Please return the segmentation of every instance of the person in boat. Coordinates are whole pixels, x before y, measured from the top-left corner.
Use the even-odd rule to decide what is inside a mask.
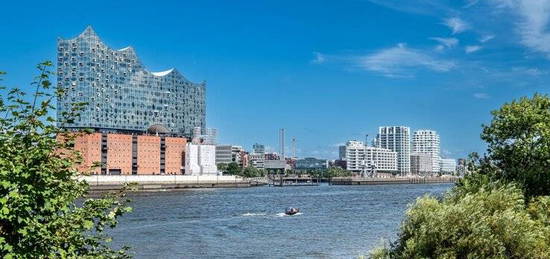
[[[286,215],[293,215],[299,212],[299,209],[297,208],[290,207],[286,209],[285,212]]]

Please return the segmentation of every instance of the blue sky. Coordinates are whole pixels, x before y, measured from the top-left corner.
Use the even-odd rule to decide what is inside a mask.
[[[306,1],[205,1],[90,1],[11,1],[3,3],[0,18],[0,70],[8,72],[3,85],[26,87],[34,74],[35,64],[43,60],[55,60],[56,37],[70,38],[76,36],[88,25],[92,25],[101,38],[114,49],[132,45],[148,70],[157,71],[175,67],[194,82],[207,80],[207,125],[218,129],[220,143],[242,145],[249,149],[254,142],[263,143],[276,150],[278,128],[286,128],[288,144],[293,136],[297,139],[298,156],[337,158],[337,145],[351,139],[363,140],[366,133],[371,139],[381,125],[405,125],[415,129],[434,129],[440,133],[443,157],[459,158],[473,151],[483,152],[486,146],[478,139],[482,124],[490,121],[490,111],[515,98],[531,95],[536,92],[548,93],[550,65],[550,33],[547,28],[550,17],[550,0],[475,0],[453,1],[438,0]]]

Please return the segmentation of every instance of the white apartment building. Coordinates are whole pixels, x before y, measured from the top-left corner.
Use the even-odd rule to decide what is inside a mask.
[[[432,157],[430,154],[418,153],[412,153],[411,156],[411,173],[415,175],[422,175],[429,174],[433,173],[433,164]]]
[[[365,156],[365,146],[363,142],[359,141],[349,141],[346,143],[345,156],[345,160],[347,161],[346,165],[346,169],[349,171],[356,172],[361,172],[363,169],[364,161],[363,163]]]
[[[186,148],[185,157],[185,169],[186,175],[217,175],[216,156],[216,146],[214,145],[204,144],[188,143]]]
[[[432,172],[440,172],[440,138],[436,131],[430,130],[418,130],[413,133],[412,148],[412,152],[419,154],[427,154],[431,156],[432,168]]]
[[[444,158],[440,159],[440,171],[443,173],[454,173],[456,170],[457,164],[455,159],[442,159]]]
[[[410,152],[411,148],[410,141],[410,128],[403,126],[386,126],[382,127],[379,127],[379,131],[375,142],[377,147],[381,148],[388,149],[397,153],[397,167],[398,171],[401,175],[405,175],[410,173]]]
[[[392,151],[388,149],[379,148],[375,147],[366,147],[365,154],[365,158],[366,164],[377,171],[388,172],[395,172],[398,170],[397,165],[397,153]]]
[[[365,167],[378,171],[387,172],[397,172],[397,153],[387,149],[365,146],[363,142],[359,141],[347,141],[345,151],[346,169],[353,172],[359,173],[364,171]]]

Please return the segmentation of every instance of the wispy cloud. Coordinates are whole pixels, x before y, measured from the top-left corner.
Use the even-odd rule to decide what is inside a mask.
[[[404,44],[401,43],[394,47],[383,49],[370,55],[362,56],[356,59],[357,66],[365,70],[376,72],[380,73],[387,77],[410,77],[414,75],[414,70],[420,68],[426,69],[438,72],[445,72],[450,70],[455,67],[455,62],[437,58],[421,50],[409,48]]]
[[[487,99],[491,97],[488,94],[484,93],[474,93],[473,96],[474,98],[479,99]]]
[[[453,35],[454,34],[460,33],[469,29],[470,27],[470,25],[460,18],[458,17],[452,17],[445,19],[443,24],[447,26],[451,29]]]
[[[325,55],[322,54],[318,52],[314,52],[314,57],[311,61],[311,63],[318,64],[324,63],[326,60],[326,59]]]
[[[482,43],[484,43],[491,40],[496,36],[493,35],[487,35],[483,36],[478,40]]]
[[[546,54],[549,59],[550,57],[550,34],[547,30],[550,20],[550,0],[492,0],[491,2],[494,8],[503,9],[507,9],[516,14],[519,20],[516,23],[516,30],[520,37],[520,43],[530,49],[539,52]]]
[[[471,46],[466,46],[465,48],[465,52],[469,54],[475,52],[476,52],[482,49],[482,47],[478,45],[469,45]]]
[[[429,38],[441,44],[437,46],[442,46],[438,49],[448,48],[452,48],[459,44],[459,40],[456,38],[448,38],[434,37]]]

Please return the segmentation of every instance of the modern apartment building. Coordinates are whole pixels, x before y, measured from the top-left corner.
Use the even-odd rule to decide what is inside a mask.
[[[64,96],[59,98],[57,102],[57,116],[61,127],[72,129],[92,128],[102,132],[129,133],[146,133],[147,129],[153,125],[161,125],[168,130],[169,134],[180,136],[191,136],[193,128],[198,127],[204,128],[206,111],[205,102],[205,83],[192,83],[174,68],[160,72],[149,72],[138,58],[133,48],[128,47],[117,50],[110,48],[100,39],[91,27],[87,27],[80,35],[71,39],[58,39],[57,46],[57,63],[58,73],[57,84],[66,91]],[[69,116],[73,103],[83,102],[87,103],[79,115],[72,120]]]
[[[387,149],[375,147],[369,147],[360,141],[348,141],[346,144],[345,158],[346,162],[346,169],[353,172],[358,173],[364,172],[366,170],[373,170],[383,172],[397,172],[397,153]]]
[[[440,161],[439,163],[440,155],[440,138],[436,131],[430,130],[418,130],[413,133],[412,148],[412,152],[418,154],[427,154],[431,157],[432,165],[432,172],[440,172]]]
[[[415,175],[424,175],[433,173],[433,166],[432,157],[430,154],[418,153],[412,153],[411,156],[411,173]]]
[[[377,147],[381,148],[388,149],[397,153],[397,170],[401,175],[405,175],[410,173],[410,151],[411,147],[410,142],[410,128],[403,126],[385,126],[383,127],[379,127],[379,131],[375,141]]]

